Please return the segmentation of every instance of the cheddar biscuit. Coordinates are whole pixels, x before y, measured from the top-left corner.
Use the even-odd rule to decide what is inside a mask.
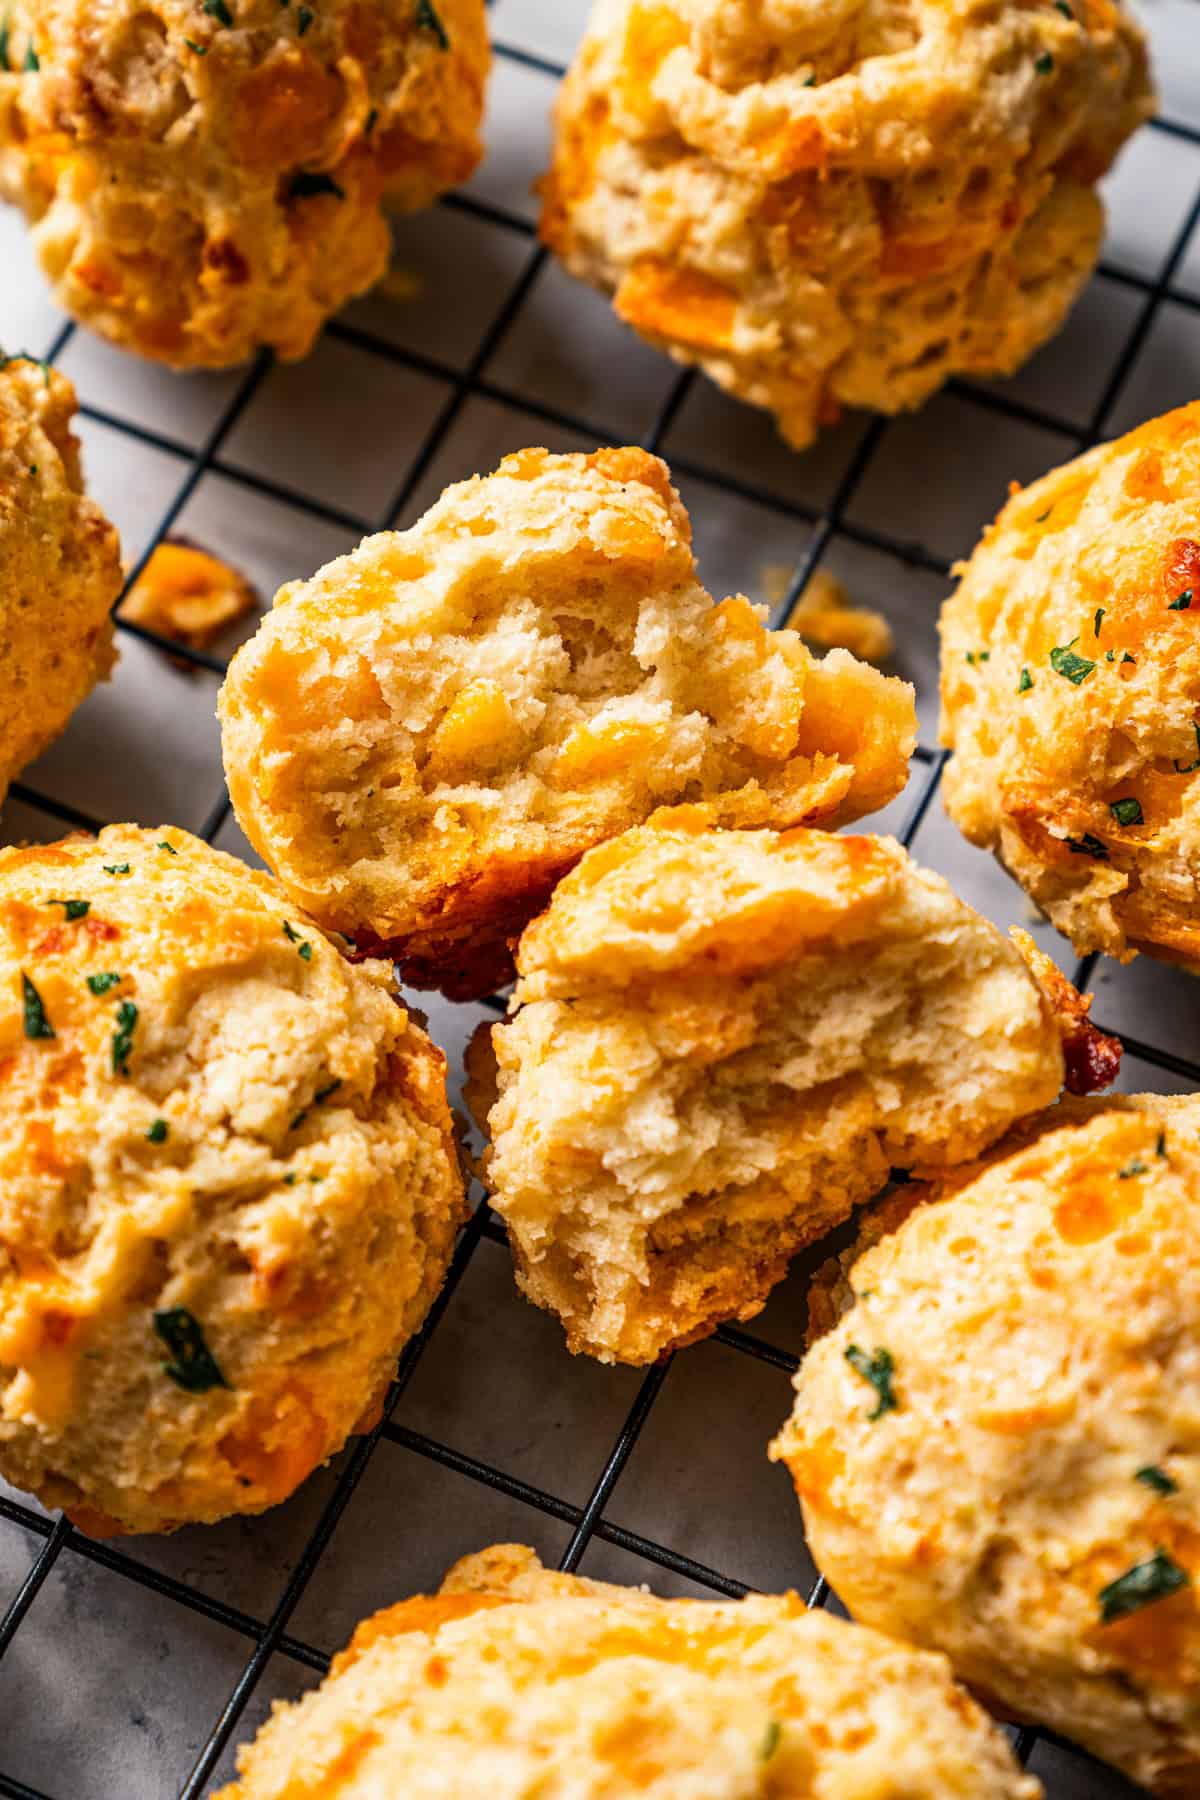
[[[1200,1101],[1146,1096],[1064,1104],[1021,1128],[979,1166],[958,1175],[852,1267],[848,1313],[807,1355],[796,1381],[796,1410],[771,1449],[796,1480],[811,1550],[855,1618],[948,1654],[961,1678],[1012,1716],[1050,1724],[1167,1800],[1184,1800],[1200,1791],[1200,1417],[1195,1400],[1200,1334]]]
[[[179,830],[113,826],[92,838],[0,851],[0,1473],[91,1533],[144,1532],[259,1510],[281,1500],[377,1411],[400,1347],[420,1323],[444,1272],[464,1203],[445,1092],[444,1059],[395,999],[391,972],[379,963],[355,967],[263,877]]]
[[[1193,403],[1093,450],[1013,495],[974,553],[942,615],[942,737],[954,752],[943,787],[950,814],[973,844],[992,849],[1080,954],[1099,950],[1127,962],[1139,949],[1200,969],[1200,404]]]
[[[1079,5],[932,0],[882,8],[866,0],[773,0],[594,0],[590,26],[559,100],[554,161],[544,188],[543,236],[572,272],[612,295],[617,315],[680,361],[695,363],[736,396],[771,409],[785,438],[803,448],[844,404],[894,412],[918,405],[955,373],[1009,373],[1057,329],[1096,261],[1104,216],[1094,185],[1152,105],[1143,34],[1115,0],[1082,0]]]
[[[510,1234],[520,1286],[563,1321],[570,1347],[608,1361],[645,1362],[711,1331],[722,1319],[753,1317],[792,1256],[885,1184],[890,1167],[942,1167],[974,1157],[1021,1116],[1056,1098],[1065,1074],[1056,1013],[1013,946],[934,875],[916,868],[895,841],[815,832],[708,832],[692,809],[676,809],[588,854],[521,939],[512,1017],[476,1040],[469,1101],[491,1140],[482,1171]]]
[[[384,208],[415,209],[469,175],[480,154],[478,131],[489,54],[483,0],[383,6],[350,0],[323,0],[311,7],[278,0],[114,0],[100,8],[80,0],[17,0],[7,11],[0,72],[0,192],[27,214],[38,256],[59,305],[115,344],[177,367],[231,365],[267,345],[285,359],[305,355],[328,315],[383,274],[390,252]]]
[[[235,657],[220,700],[226,773],[241,826],[297,902],[325,925],[401,962],[406,980],[467,999],[511,977],[510,943],[584,851],[644,819],[659,804],[691,799],[722,825],[840,824],[884,804],[902,788],[916,733],[912,689],[839,652],[817,662],[793,632],[764,630],[758,612],[739,596],[715,606],[697,576],[687,515],[661,461],[636,449],[604,449],[586,457],[531,450],[507,457],[494,474],[452,486],[411,530],[374,536],[306,581],[285,586],[254,638]]]
[[[822,1612],[807,1612],[794,1594],[718,1603],[660,1599],[646,1593],[543,1570],[530,1549],[499,1545],[456,1565],[438,1595],[401,1602],[362,1623],[320,1687],[293,1706],[279,1704],[256,1741],[239,1752],[239,1777],[217,1800],[353,1800],[460,1800],[485,1793],[506,1800],[603,1800],[634,1793],[652,1800],[768,1800],[813,1795],[864,1800],[1039,1800],[1041,1785],[1021,1772],[1000,1732],[951,1680],[944,1659],[913,1651]]]
[[[84,492],[79,443],[70,429],[77,405],[72,383],[48,367],[21,355],[6,358],[0,353],[0,801],[12,779],[62,732],[74,710],[110,669],[114,659],[110,610],[120,592],[122,577],[117,531]]]

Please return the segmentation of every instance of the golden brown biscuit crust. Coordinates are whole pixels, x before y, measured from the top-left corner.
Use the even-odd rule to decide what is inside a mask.
[[[0,357],[0,800],[12,779],[59,735],[77,707],[114,661],[109,613],[123,581],[117,532],[84,492],[78,441],[70,429],[77,405],[72,384],[57,372],[24,356]]]
[[[500,1800],[610,1800],[635,1793],[649,1800],[767,1800],[836,1793],[838,1800],[874,1800],[903,1791],[907,1800],[1039,1800],[1041,1785],[1021,1773],[1003,1740],[978,1707],[950,1682],[943,1659],[915,1653],[823,1613],[807,1613],[795,1595],[719,1603],[669,1599],[544,1570],[531,1549],[501,1544],[456,1564],[437,1595],[404,1601],[364,1621],[318,1691],[276,1714],[239,1757],[240,1778],[218,1800],[346,1800],[367,1792],[381,1800],[418,1800],[490,1792]]]
[[[383,207],[416,209],[470,174],[480,153],[478,130],[489,54],[483,0],[437,0],[437,7],[382,5],[376,0],[324,0],[312,7],[261,0],[116,0],[100,9],[84,0],[17,0],[7,15],[8,70],[0,73],[0,192],[24,209],[58,304],[113,342],[174,366],[227,366],[266,345],[287,359],[305,355],[329,314],[384,273],[390,246]]]
[[[955,752],[943,782],[948,810],[970,841],[994,851],[1082,955],[1098,949],[1128,962],[1138,950],[1200,968],[1200,414],[1193,403],[1097,448],[1013,495],[974,553],[942,615],[942,737]]]
[[[859,1261],[826,1315],[850,1301],[851,1309],[810,1351],[798,1375],[796,1410],[771,1449],[795,1477],[812,1553],[856,1618],[948,1654],[961,1677],[1017,1717],[1046,1722],[1170,1800],[1196,1793],[1200,1770],[1200,1436],[1194,1371],[1200,1358],[1200,1105],[1195,1097],[1124,1097],[1063,1104],[1026,1123],[977,1166],[961,1170]],[[890,1353],[891,1409],[862,1377],[865,1363]],[[1146,1565],[1159,1579],[1139,1597],[1122,1578]]]
[[[574,273],[612,294],[618,315],[682,362],[696,362],[729,391],[772,410],[786,439],[801,448],[846,404],[893,412],[917,405],[954,373],[1007,373],[1057,328],[1096,259],[1103,216],[1093,185],[1152,104],[1142,32],[1118,3],[1095,0],[1066,9],[1009,1],[982,8],[972,1],[774,0],[595,0],[588,33],[560,96],[555,159],[544,189],[543,236]]]
[[[793,632],[764,630],[758,611],[740,596],[715,605],[698,580],[687,515],[662,462],[637,449],[605,449],[584,457],[529,450],[506,458],[494,475],[453,486],[410,531],[377,535],[306,582],[284,587],[255,637],[235,657],[220,700],[226,770],[238,818],[251,840],[305,910],[368,950],[397,958],[408,981],[469,999],[512,977],[511,942],[585,851],[644,819],[658,804],[691,798],[720,825],[840,824],[882,805],[902,788],[916,732],[911,687],[836,652],[818,663]]]
[[[812,832],[709,832],[702,812],[680,807],[588,854],[521,939],[512,1018],[479,1037],[470,1060],[469,1104],[491,1137],[482,1172],[508,1228],[523,1291],[562,1319],[572,1350],[637,1364],[704,1335],[723,1319],[753,1317],[792,1256],[883,1185],[890,1166],[940,1168],[976,1155],[1018,1117],[1057,1096],[1065,1071],[1056,1015],[1014,948],[935,877],[914,867],[896,842]]]
[[[93,1533],[162,1530],[274,1505],[376,1414],[400,1347],[418,1325],[441,1280],[464,1203],[445,1092],[445,1060],[398,1004],[385,966],[352,967],[272,882],[178,830],[115,826],[92,839],[0,851],[0,1470]]]

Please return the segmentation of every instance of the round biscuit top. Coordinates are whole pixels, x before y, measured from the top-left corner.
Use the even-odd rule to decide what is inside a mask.
[[[571,271],[612,294],[617,315],[682,361],[696,362],[731,393],[772,410],[786,439],[801,448],[847,404],[894,412],[918,404],[955,373],[1010,372],[1057,328],[1097,258],[1103,215],[1094,184],[1152,105],[1143,34],[1115,0],[997,0],[770,0],[595,0],[588,31],[559,100],[554,164],[544,188],[543,235]]]
[[[44,273],[63,308],[117,345],[178,367],[231,365],[267,345],[287,359],[305,355],[328,315],[385,273],[391,244],[383,208],[416,209],[470,174],[480,154],[479,128],[489,56],[483,0],[444,0],[398,5],[362,0],[115,0],[101,7],[78,0],[17,0],[6,16],[6,70],[0,70],[0,192],[25,211]]]
[[[856,1619],[948,1654],[960,1677],[1011,1716],[1049,1723],[1162,1796],[1182,1800],[1200,1783],[1200,1250],[1200,1105],[1194,1096],[1069,1101],[1024,1125],[982,1164],[959,1172],[852,1267],[848,1312],[809,1352],[796,1379],[796,1409],[771,1448],[795,1479],[812,1553]]]
[[[239,1758],[240,1780],[223,1790],[223,1800],[366,1800],[420,1800],[488,1792],[501,1800],[598,1800],[632,1792],[651,1800],[882,1800],[1038,1800],[1040,1785],[1021,1773],[999,1731],[950,1679],[943,1659],[918,1653],[822,1613],[807,1613],[795,1595],[720,1603],[674,1600],[544,1571],[531,1551],[497,1545],[453,1569],[440,1595],[401,1603],[364,1621],[318,1691],[276,1714]]]
[[[761,611],[739,596],[715,604],[698,579],[687,515],[662,461],[634,448],[559,456],[534,448],[505,458],[495,473],[452,486],[409,531],[375,535],[310,579],[285,586],[255,636],[235,656],[220,699],[225,765],[239,822],[299,905],[367,950],[399,959],[408,981],[467,999],[500,985],[512,975],[511,943],[582,854],[671,801],[695,801],[722,825],[838,824],[884,804],[903,786],[916,731],[911,688],[838,650],[817,662],[794,632],[764,630]]]
[[[1089,452],[1014,494],[969,560],[942,616],[942,735],[954,752],[943,784],[949,811],[972,842],[993,850],[1082,955],[1098,949],[1127,961],[1138,948],[1200,968],[1200,404],[1193,403]]]
[[[70,381],[27,356],[0,357],[0,800],[13,777],[55,739],[96,682],[106,676],[114,659],[109,614],[123,582],[117,531],[84,492],[78,442],[71,431],[77,401]]]
[[[0,851],[0,1472],[91,1532],[160,1530],[279,1502],[379,1405],[400,1347],[420,1321],[441,1279],[464,1204],[439,1053],[396,1000],[390,971],[378,963],[355,967],[263,877],[179,830],[112,826],[97,837]]]

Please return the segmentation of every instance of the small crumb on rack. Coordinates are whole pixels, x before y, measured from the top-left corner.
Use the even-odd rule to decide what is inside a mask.
[[[417,273],[398,264],[391,264],[375,285],[371,292],[397,304],[410,303],[420,297],[425,285],[422,277]]]
[[[118,615],[125,622],[136,624],[194,650],[208,650],[232,624],[260,608],[260,598],[254,586],[233,567],[185,538],[168,538],[155,549],[142,573],[121,604]]]
[[[786,621],[789,627],[796,630],[813,645],[821,649],[844,648],[865,661],[876,663],[890,659],[895,653],[895,638],[888,622],[877,610],[856,604],[839,581],[825,568],[814,571],[802,595]],[[773,608],[783,602],[795,573],[788,565],[771,564],[762,571],[763,590]]]

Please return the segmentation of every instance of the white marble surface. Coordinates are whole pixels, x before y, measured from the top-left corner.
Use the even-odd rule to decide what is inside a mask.
[[[228,554],[269,594],[282,579],[310,571],[388,515],[423,438],[535,250],[529,236],[449,207],[398,227],[399,259],[422,278],[422,293],[404,306],[369,297],[348,310],[350,324],[434,365],[412,369],[334,335],[304,365],[271,371],[184,508],[177,528]],[[0,1772],[55,1800],[171,1800],[252,1649],[252,1639],[100,1565],[68,1541],[0,1665]],[[395,1416],[397,1424],[580,1508],[587,1502],[641,1378],[567,1357],[554,1325],[515,1296],[505,1250],[481,1242]],[[754,1586],[806,1585],[812,1573],[786,1479],[762,1454],[790,1399],[785,1372],[711,1342],[675,1359],[605,1517]],[[890,426],[846,513],[852,524],[920,541],[944,560],[966,552],[1013,477],[1028,478],[1069,454],[1145,301],[1141,291],[1101,273],[1059,339],[998,392],[1062,419],[1064,432],[1006,417],[957,392]],[[644,434],[676,377],[673,366],[625,333],[603,303],[547,263],[481,372],[493,394],[468,398],[401,517],[414,517],[441,487],[530,442],[572,447]],[[361,1613],[434,1581],[448,1559],[491,1540],[517,1537],[559,1557],[571,1526],[398,1443],[382,1441],[288,1627],[323,1652],[337,1648]],[[184,676],[126,636],[119,671],[27,778],[32,789],[101,817],[200,825],[221,792],[213,678]],[[661,446],[697,471],[680,476],[709,586],[766,595],[770,566],[803,556],[812,527],[791,511],[828,505],[868,423],[851,417],[804,457],[787,452],[765,419],[696,382]],[[129,360],[77,331],[61,358],[90,409],[151,429],[163,442],[150,445],[94,415],[83,422],[89,478],[137,556],[242,377],[180,378]],[[257,1621],[268,1619],[341,1472],[337,1463],[268,1517],[116,1546],[136,1567],[184,1582]],[[1148,130],[1109,181],[1108,267],[1155,280],[1200,185],[1200,150]],[[469,192],[527,221],[535,215],[529,186],[544,164],[554,76],[501,55],[492,84],[488,155]],[[826,561],[896,626],[899,669],[917,683],[926,742],[935,721],[935,618],[944,580],[837,534]],[[1166,300],[1106,424],[1115,432],[1200,390],[1200,313]],[[1099,1015],[1184,1056],[1200,1051],[1193,984],[1145,961],[1098,972]],[[0,343],[44,353],[62,324],[30,263],[19,223],[0,215]],[[1168,115],[1200,126],[1200,0],[1145,0]],[[1000,924],[1025,921],[1025,904],[996,866],[963,845],[934,802],[914,849]],[[583,0],[496,0],[492,21],[502,44],[553,60],[569,57],[585,10]],[[1054,1800],[1113,1800],[1132,1791],[1073,1754],[1044,1744],[1032,1760]],[[678,1591],[699,1591],[639,1557],[594,1538],[583,1571]],[[0,1609],[21,1586],[42,1544],[34,1532],[0,1518]],[[754,1327],[764,1339],[795,1352],[803,1324],[803,1274],[796,1272]],[[316,1678],[282,1651],[271,1657],[236,1735],[248,1734],[270,1703]],[[482,1009],[424,1002],[455,1066]],[[58,835],[56,819],[11,799],[0,823],[5,840]],[[580,437],[531,417],[521,398],[586,419],[593,429]],[[1130,1058],[1123,1086],[1171,1088],[1185,1084]],[[1177,292],[1200,297],[1200,236],[1179,265]],[[716,484],[731,475],[758,498],[739,498]],[[247,854],[231,823],[217,841]],[[323,503],[325,517],[299,509],[297,496]]]

